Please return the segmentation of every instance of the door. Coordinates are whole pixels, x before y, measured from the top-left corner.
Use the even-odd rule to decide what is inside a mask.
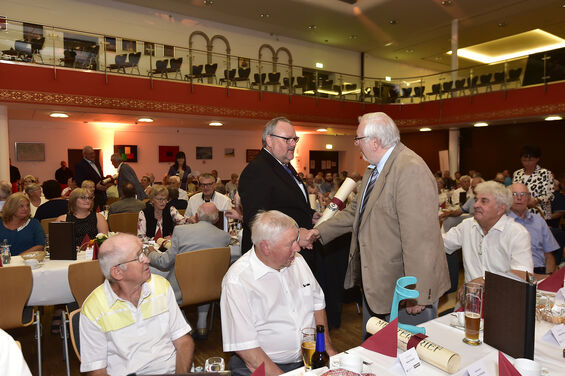
[[[332,173],[338,173],[339,169],[339,155],[338,151],[319,151],[311,150],[309,155],[310,165],[310,173],[316,175],[320,171],[324,173],[324,174],[328,172]]]

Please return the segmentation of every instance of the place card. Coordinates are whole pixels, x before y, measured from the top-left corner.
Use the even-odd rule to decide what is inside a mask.
[[[398,355],[398,359],[404,371],[407,376],[411,375],[415,375],[419,374],[418,369],[421,365],[421,362],[415,348],[410,348],[410,349]]]
[[[562,348],[565,348],[565,326],[564,324],[560,324],[551,328],[551,332]]]
[[[483,363],[482,360],[480,360],[474,363],[466,369],[466,376],[490,376],[490,374]]]

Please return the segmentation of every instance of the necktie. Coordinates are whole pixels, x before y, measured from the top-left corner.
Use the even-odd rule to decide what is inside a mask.
[[[288,165],[284,164],[283,165],[283,166],[289,175],[294,179],[294,175],[291,169]]]
[[[370,196],[370,194],[373,188],[379,174],[377,168],[375,167],[372,172],[369,178],[369,179],[362,201],[360,212],[362,214],[365,208],[365,206]]]

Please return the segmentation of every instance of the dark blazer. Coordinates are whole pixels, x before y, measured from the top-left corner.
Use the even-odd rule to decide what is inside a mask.
[[[128,181],[133,184],[136,190],[137,199],[142,200],[147,197],[143,188],[140,183],[136,174],[132,167],[125,163],[122,163],[119,171],[118,180],[118,190],[120,198],[123,197],[122,190],[122,186]]]
[[[241,174],[239,182],[239,194],[241,198],[243,210],[243,228],[242,249],[243,253],[252,247],[250,224],[253,218],[259,210],[278,210],[292,217],[300,227],[312,229],[312,217],[315,212],[311,208],[308,200],[296,182],[279,162],[263,148],[255,159],[247,165]],[[307,192],[305,185],[296,174],[296,177],[304,187],[304,191]]]
[[[95,185],[103,179],[103,171],[98,161],[94,162],[98,169],[100,173],[100,175],[95,171],[87,161],[83,157],[75,166],[75,179],[78,187],[81,187],[82,182],[85,180],[89,180],[93,181]],[[104,205],[106,201],[106,192],[95,189],[95,208],[99,205],[102,211]]]

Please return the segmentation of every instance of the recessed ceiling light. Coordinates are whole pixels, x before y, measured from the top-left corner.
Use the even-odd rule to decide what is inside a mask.
[[[212,6],[214,3],[214,1],[212,0],[203,0],[203,4],[206,6]]]
[[[478,122],[473,125],[475,127],[487,127],[488,125],[488,123],[484,122]]]
[[[154,122],[154,120],[150,118],[146,117],[142,117],[137,120],[137,122],[144,123],[150,123]]]
[[[268,13],[261,13],[260,16],[260,18],[266,18],[266,19],[270,18],[270,14]]]
[[[497,25],[497,26],[503,28],[501,27],[506,27],[507,25],[507,24],[504,20],[503,22],[499,22]]]
[[[420,128],[419,131],[422,132],[427,132],[432,130],[431,128],[427,127],[422,127],[424,128]]]
[[[306,28],[308,28],[308,30],[313,31],[317,30],[317,26],[313,24],[314,25],[310,25]]]
[[[316,64],[315,62],[315,67],[318,68],[323,69],[324,66],[323,63],[321,63],[317,62]]]
[[[410,54],[414,53],[414,49],[406,49],[405,52]]]
[[[394,25],[398,24],[397,23],[397,20],[389,20],[389,24]]]
[[[349,39],[353,40],[358,39],[358,35],[354,34],[353,34],[349,36]]]
[[[385,76],[385,81],[390,82],[391,81],[391,77],[389,76]]]
[[[326,143],[325,148],[329,150],[329,149],[333,149],[333,145],[331,144],[327,144]]]
[[[557,115],[551,115],[549,116],[548,116],[543,120],[547,121],[551,121],[562,120],[563,118],[561,116]]]
[[[327,132],[327,129],[325,128],[320,128],[315,131],[319,132]]]
[[[69,116],[68,114],[60,112],[51,112],[49,116],[53,118],[68,118]]]
[[[223,123],[219,122],[211,122],[210,121],[209,126],[218,127],[223,126]]]
[[[453,1],[451,0],[443,0],[441,3],[442,6],[449,6],[453,5]]]
[[[388,42],[383,46],[387,47],[391,46],[393,43],[394,42]]]

